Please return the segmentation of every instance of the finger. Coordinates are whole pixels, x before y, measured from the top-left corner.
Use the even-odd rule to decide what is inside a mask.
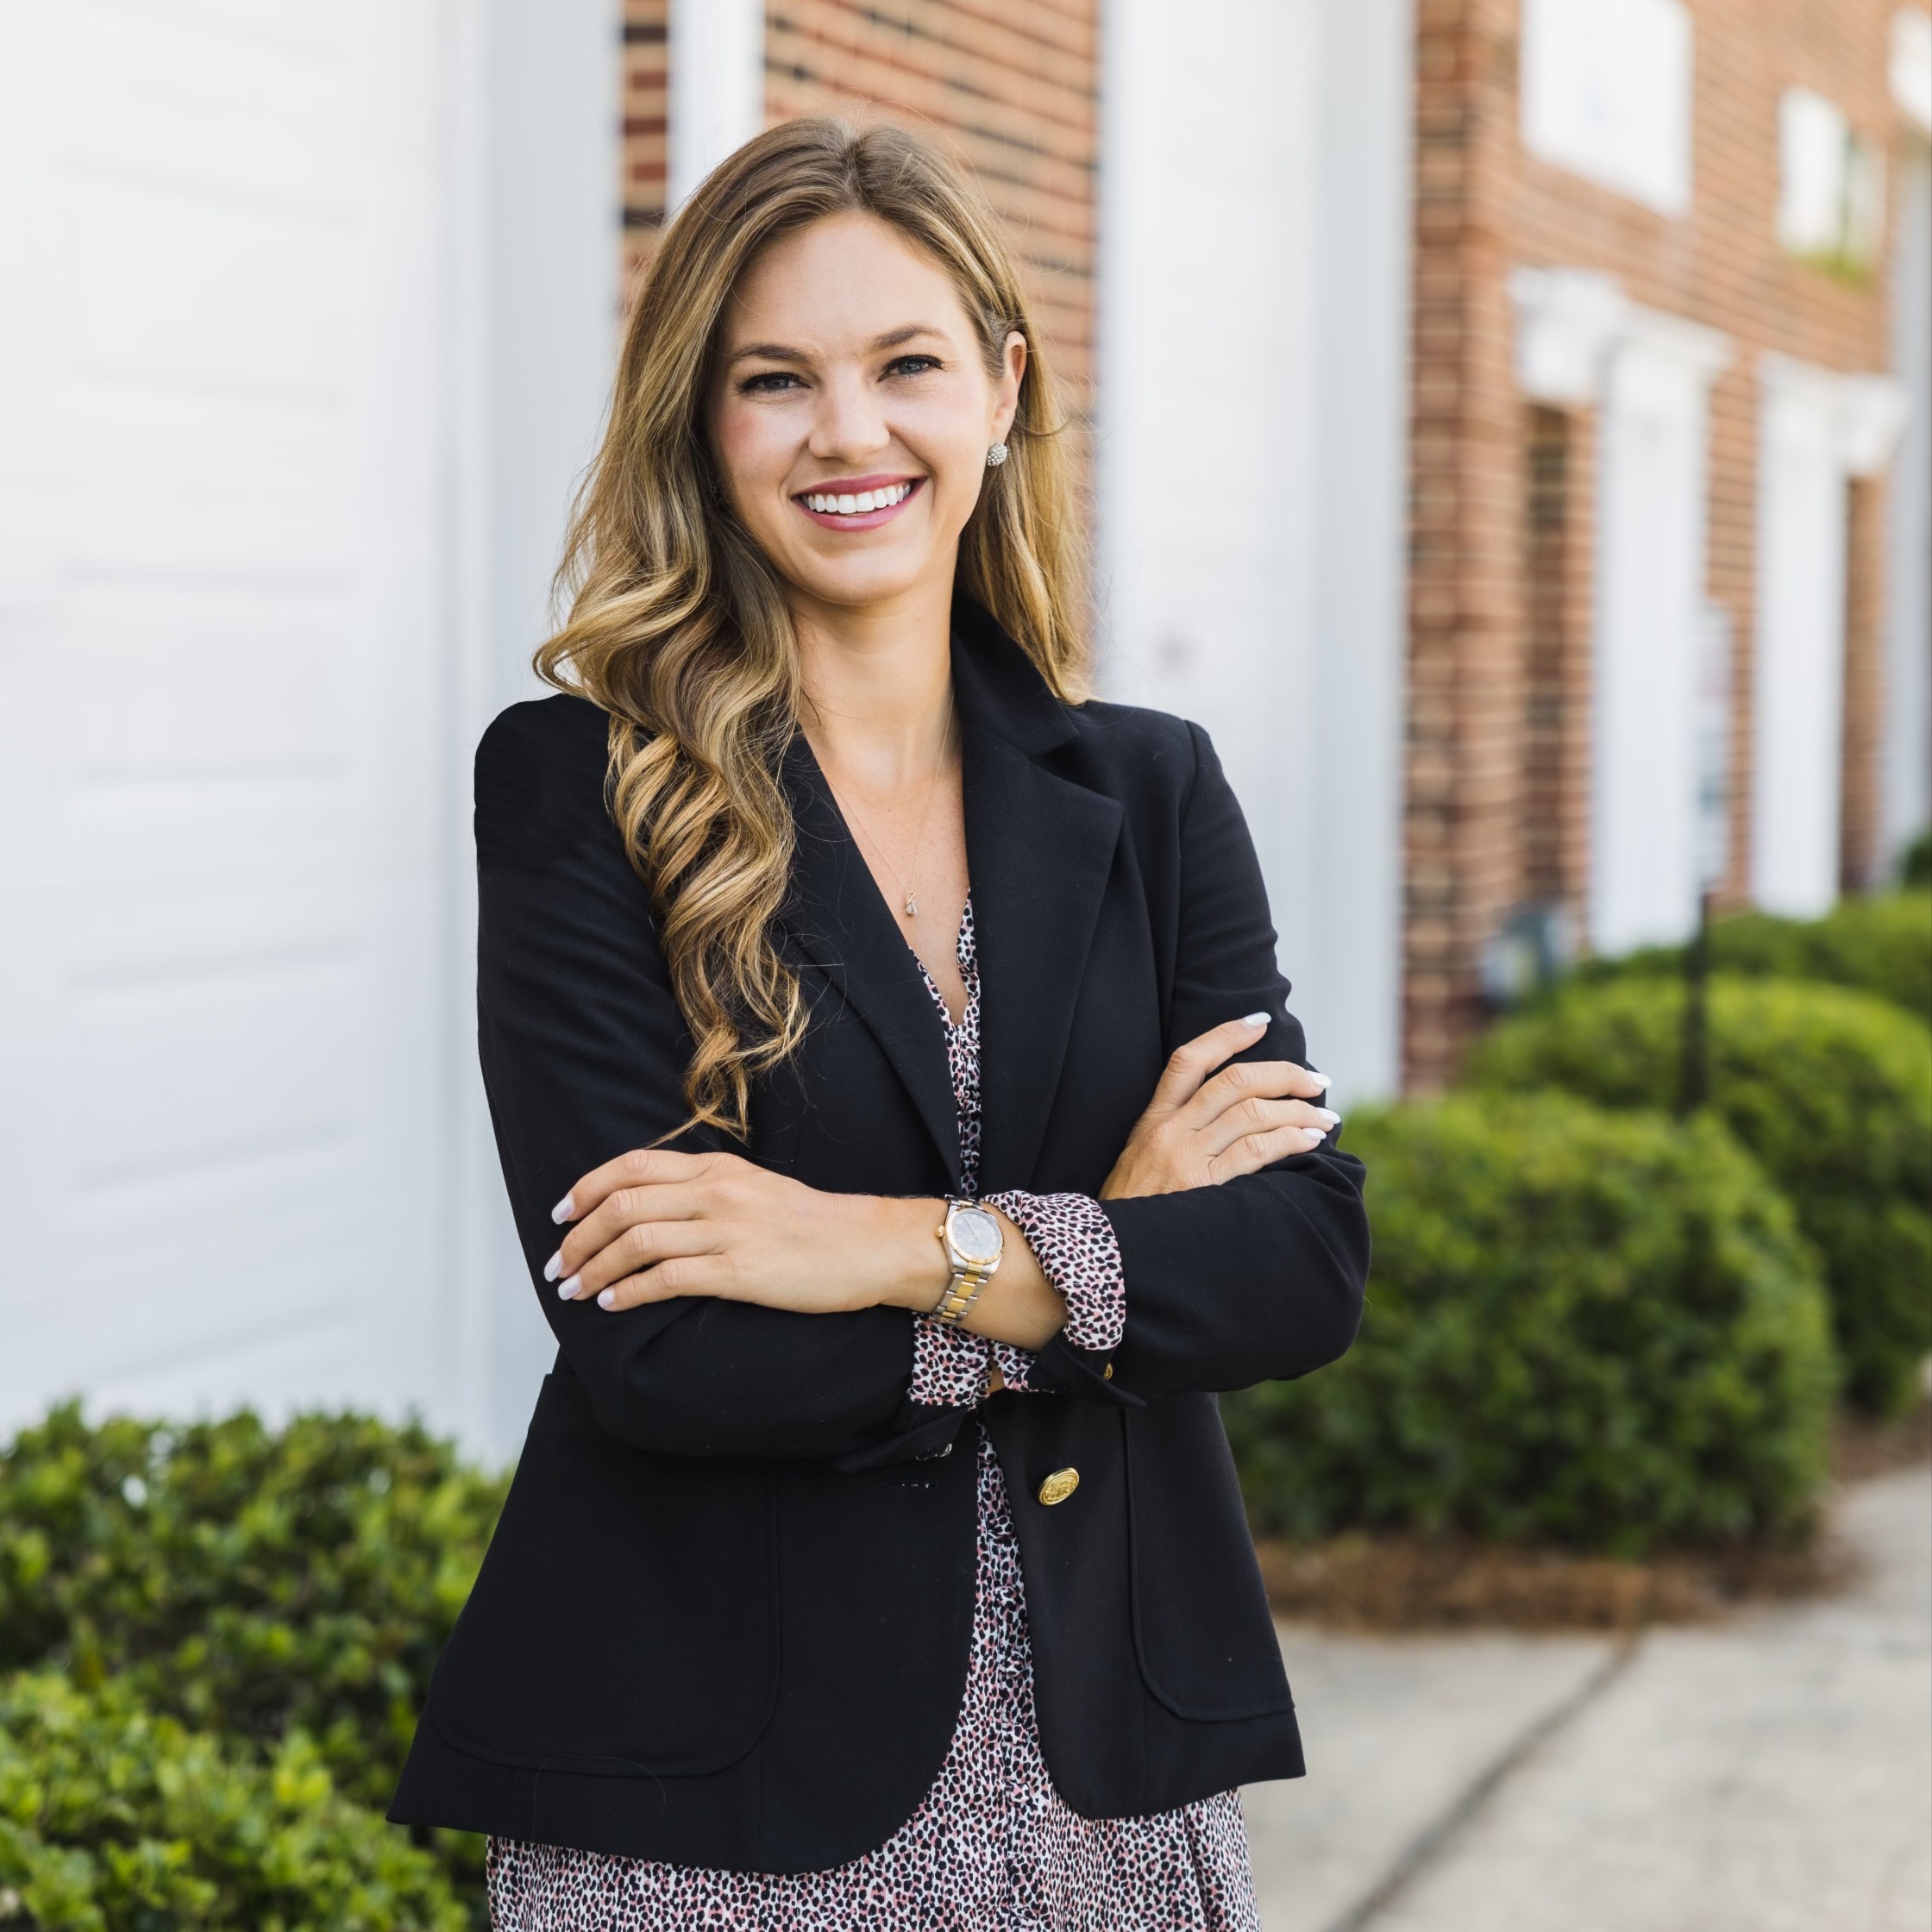
[[[681,1297],[718,1293],[720,1278],[706,1265],[707,1257],[674,1258],[654,1266],[622,1276],[597,1292],[593,1298],[599,1308],[607,1313]]]
[[[1289,1061],[1244,1062],[1224,1069],[1207,1081],[1182,1112],[1187,1125],[1199,1129],[1235,1104],[1251,1097],[1318,1099],[1328,1086],[1327,1078]]]
[[[612,1193],[571,1228],[545,1266],[545,1279],[554,1281],[572,1273],[619,1238],[626,1229],[647,1222],[667,1222],[702,1219],[705,1210],[705,1190],[693,1182],[663,1182],[623,1188]]]
[[[1286,1127],[1312,1129],[1323,1138],[1339,1124],[1339,1116],[1326,1107],[1316,1107],[1298,1099],[1278,1099],[1251,1095],[1233,1104],[1199,1131],[1195,1145],[1200,1153],[1210,1159],[1243,1138]]]
[[[1233,1054],[1255,1044],[1265,1033],[1270,1020],[1267,1013],[1258,1013],[1220,1024],[1186,1043],[1170,1055],[1150,1103],[1150,1111],[1176,1109],[1192,1098],[1209,1075]]]
[[[1240,1138],[1207,1164],[1210,1181],[1214,1184],[1258,1171],[1276,1161],[1316,1151],[1327,1138],[1318,1127],[1286,1126]]]
[[[582,1176],[551,1211],[552,1222],[561,1225],[583,1219],[612,1193],[621,1189],[651,1182],[686,1180],[705,1172],[718,1157],[713,1155],[690,1155],[662,1148],[630,1151]]]
[[[628,1227],[557,1283],[556,1294],[564,1301],[596,1299],[605,1288],[625,1277],[674,1259],[686,1259],[713,1252],[720,1238],[716,1226],[699,1221],[647,1222]]]

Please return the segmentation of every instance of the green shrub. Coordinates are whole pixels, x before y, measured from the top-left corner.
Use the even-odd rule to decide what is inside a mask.
[[[82,1932],[171,1932],[175,1927],[235,1928],[239,1932],[462,1932],[470,1917],[431,1858],[372,1811],[339,1795],[316,1747],[298,1732],[285,1737],[266,1762],[251,1750],[152,1713],[128,1685],[113,1682],[90,1694],[54,1674],[21,1674],[0,1681],[0,1923]]]
[[[1352,1115],[1348,1144],[1368,1163],[1376,1250],[1362,1333],[1351,1354],[1315,1377],[1223,1398],[1223,1408],[1257,1529],[1303,1538],[1352,1527],[1407,1527],[1634,1553],[1653,1545],[1778,1538],[1805,1526],[1822,1477],[1834,1370],[1817,1266],[1782,1199],[1719,1125],[1607,1114],[1559,1096],[1452,1100]]]
[[[1710,985],[1711,1105],[1792,1201],[1801,1226],[1822,1252],[1848,1396],[1861,1408],[1895,1414],[1912,1400],[1919,1364],[1932,1344],[1932,1033],[1882,1000],[1837,987],[1716,977]],[[1668,1107],[1678,1089],[1684,990],[1671,982],[1628,979],[1571,989],[1546,1007],[1496,1027],[1477,1046],[1465,1072],[1470,1084],[1494,1090],[1559,1088],[1610,1107]]]
[[[1920,832],[1906,849],[1899,861],[1899,883],[1907,888],[1932,888],[1932,828]]]
[[[120,1676],[151,1707],[199,1730],[226,1732],[269,1750],[299,1728],[344,1794],[369,1807],[386,1806],[437,1656],[469,1590],[501,1504],[505,1481],[464,1468],[451,1448],[414,1425],[396,1428],[363,1416],[305,1414],[273,1433],[251,1414],[178,1427],[121,1417],[90,1427],[69,1404],[0,1451],[0,1671],[53,1665],[88,1687]],[[445,1861],[473,1901],[480,1898],[480,1840],[451,1833],[437,1840]]]
[[[1932,1023],[1932,893],[1916,890],[1847,900],[1822,920],[1797,921],[1752,912],[1720,917],[1711,927],[1711,957],[1715,969],[1741,976],[1823,982],[1873,994]],[[1584,984],[1627,976],[1653,977],[1683,971],[1681,948],[1650,948],[1619,959],[1586,962],[1575,976]]]

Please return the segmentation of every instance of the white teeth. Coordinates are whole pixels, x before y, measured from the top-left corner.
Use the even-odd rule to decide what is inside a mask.
[[[858,515],[895,505],[911,493],[913,484],[902,483],[872,491],[842,494],[822,492],[808,492],[803,499],[809,509],[819,514]]]

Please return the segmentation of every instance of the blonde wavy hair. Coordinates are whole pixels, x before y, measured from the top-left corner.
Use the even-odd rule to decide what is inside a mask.
[[[995,374],[1010,331],[1023,335],[1029,354],[1005,466],[991,472],[960,543],[957,585],[1019,643],[1057,697],[1082,697],[1087,656],[1081,520],[1052,387],[1016,273],[991,209],[935,146],[902,129],[804,118],[777,126],[744,145],[709,176],[666,231],[642,285],[623,345],[607,431],[576,503],[558,581],[568,619],[534,656],[539,676],[596,703],[610,715],[608,801],[633,863],[650,890],[672,986],[695,1047],[684,1082],[690,1120],[746,1137],[751,1080],[789,1056],[806,1031],[801,989],[776,950],[772,928],[787,895],[794,829],[779,768],[797,725],[800,690],[796,643],[781,580],[728,508],[704,427],[725,302],[750,261],[774,239],[836,214],[863,211],[894,227],[950,274]]]

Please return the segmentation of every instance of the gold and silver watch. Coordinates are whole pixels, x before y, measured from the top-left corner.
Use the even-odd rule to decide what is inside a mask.
[[[947,1326],[957,1326],[967,1315],[1000,1265],[1003,1252],[1003,1231],[995,1215],[970,1200],[948,1196],[944,1218],[936,1234],[945,1251],[950,1271],[949,1283],[937,1306],[930,1312],[930,1319]]]

